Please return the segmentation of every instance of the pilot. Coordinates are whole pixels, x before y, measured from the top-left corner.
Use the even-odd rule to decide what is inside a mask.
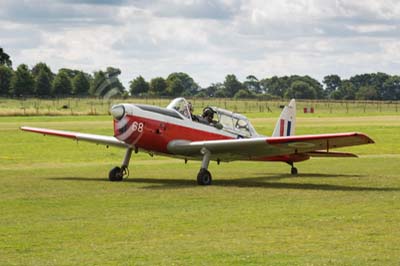
[[[188,109],[191,114],[193,113],[194,109],[192,104],[189,100],[187,107],[188,105]]]
[[[205,107],[207,108],[204,108],[202,116],[200,122],[210,125],[211,125],[219,129],[221,129],[223,128],[222,124],[221,124],[214,120],[214,115],[215,111],[210,107]]]
[[[188,102],[188,105],[187,105],[190,115],[192,119],[192,121],[200,122],[198,121],[200,121],[198,117],[199,116],[197,116],[193,114],[194,110],[193,106],[191,102]]]
[[[209,124],[213,124],[214,112],[211,107],[206,107],[203,111],[202,118],[206,120],[205,121]]]

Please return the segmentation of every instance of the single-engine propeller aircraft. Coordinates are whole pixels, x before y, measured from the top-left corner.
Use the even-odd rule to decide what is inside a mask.
[[[127,174],[128,167],[132,152],[136,153],[141,150],[151,153],[181,158],[185,160],[201,160],[201,167],[197,177],[197,184],[202,185],[211,185],[212,177],[208,169],[210,159],[218,163],[239,160],[285,162],[291,166],[291,174],[296,175],[298,171],[294,166],[295,163],[307,160],[311,157],[358,157],[352,153],[332,152],[331,149],[342,147],[374,143],[367,135],[357,132],[309,135],[295,135],[296,117],[296,106],[294,98],[282,111],[271,137],[267,137],[257,133],[250,122],[245,116],[216,107],[206,107],[201,115],[193,115],[191,103],[182,98],[176,98],[165,108],[141,104],[119,104],[112,106],[110,111],[114,122],[114,136],[106,136],[40,128],[26,127],[21,127],[22,130],[43,134],[91,142],[124,148],[126,152],[121,167],[114,167],[109,173],[109,181],[122,181]]]

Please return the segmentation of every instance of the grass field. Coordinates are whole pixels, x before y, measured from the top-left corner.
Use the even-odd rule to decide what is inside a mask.
[[[280,163],[261,163],[239,162],[218,165],[211,162],[210,169],[214,178],[212,186],[204,187],[196,185],[195,177],[199,168],[199,162],[189,162],[186,166],[183,161],[139,153],[132,158],[130,179],[120,183],[109,183],[106,178],[109,169],[121,163],[123,150],[43,136],[19,131],[18,126],[26,125],[112,135],[111,117],[104,116],[0,117],[0,265],[400,265],[400,179],[398,162],[400,158],[400,116],[393,114],[367,114],[361,117],[326,114],[298,117],[296,134],[360,131],[366,133],[375,140],[376,144],[344,149],[361,155],[359,159],[314,159],[297,165],[300,174],[295,177],[289,176],[290,166]],[[251,120],[260,133],[271,134],[278,113],[262,114],[251,113]]]

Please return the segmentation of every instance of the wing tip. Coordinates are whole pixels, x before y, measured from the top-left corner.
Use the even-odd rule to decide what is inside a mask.
[[[355,132],[355,135],[360,136],[364,138],[366,140],[367,144],[374,144],[375,142],[374,140],[364,133],[359,132]]]
[[[38,128],[34,128],[27,126],[20,126],[19,129],[23,131],[37,132],[39,130]]]
[[[49,135],[62,137],[76,139],[78,133],[65,131],[61,130],[57,130],[41,128],[29,127],[25,126],[21,126],[20,129],[24,131],[41,134],[45,135]]]

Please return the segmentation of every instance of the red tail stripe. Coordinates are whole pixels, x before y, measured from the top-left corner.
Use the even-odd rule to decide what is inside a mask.
[[[280,136],[283,136],[284,134],[284,128],[285,120],[284,119],[280,119]]]

